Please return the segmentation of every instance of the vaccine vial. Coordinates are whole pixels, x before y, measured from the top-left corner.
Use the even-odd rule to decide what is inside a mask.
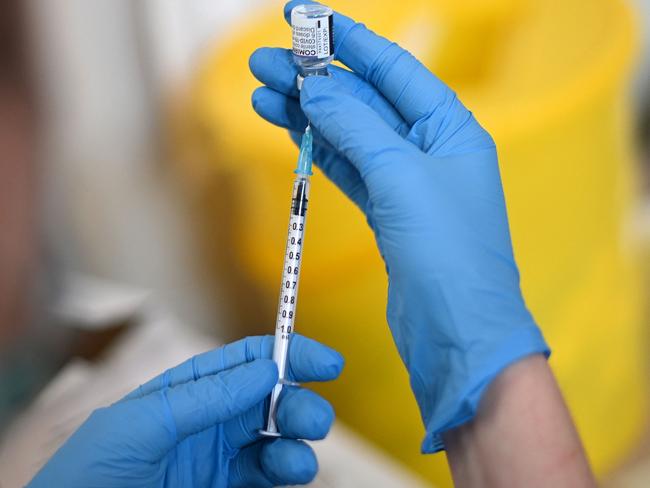
[[[334,60],[333,15],[333,10],[327,6],[314,4],[294,6],[291,13],[292,39],[292,49],[294,61],[301,71],[298,77],[298,88],[300,88],[305,77],[317,75],[328,76],[327,66]]]

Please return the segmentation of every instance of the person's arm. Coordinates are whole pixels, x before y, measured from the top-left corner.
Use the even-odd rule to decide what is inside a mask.
[[[492,383],[481,401],[476,417],[471,421],[444,434],[445,446],[454,481],[458,488],[555,487],[579,488],[596,486],[581,443],[554,377],[544,357],[535,355],[518,362],[507,368]]]

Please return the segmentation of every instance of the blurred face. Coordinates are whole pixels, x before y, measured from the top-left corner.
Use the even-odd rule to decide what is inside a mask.
[[[0,165],[0,344],[6,343],[27,321],[27,303],[36,261],[35,182],[35,166],[34,161],[31,118],[25,98],[20,96],[20,90],[8,83],[0,83]]]

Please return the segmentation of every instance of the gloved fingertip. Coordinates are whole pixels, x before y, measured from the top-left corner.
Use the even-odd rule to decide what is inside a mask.
[[[257,87],[253,92],[251,96],[251,103],[253,108],[255,112],[260,113],[260,108],[263,106],[265,98],[265,87]]]
[[[263,117],[267,118],[271,115],[276,115],[276,119],[281,110],[283,110],[286,104],[284,95],[282,95],[265,86],[255,88],[251,96],[251,100],[252,106],[256,113],[257,113]]]
[[[292,344],[290,349],[291,355],[291,367],[296,381],[329,381],[337,378],[343,369],[345,361],[342,355],[337,351],[314,340],[301,336],[295,336],[292,340]]]
[[[257,108],[259,107],[260,99],[261,96],[259,92],[261,88],[257,88],[252,92],[251,97],[251,103],[253,108],[257,113]]]
[[[322,408],[314,412],[312,422],[310,433],[313,440],[320,440],[325,438],[330,431],[335,417],[335,413],[333,407],[328,402],[324,402]]]
[[[278,422],[285,437],[310,440],[320,440],[325,438],[329,432],[333,423],[335,414],[334,410],[329,402],[317,394],[307,389],[289,390],[280,403],[278,411]]]
[[[251,55],[248,62],[250,71],[257,79],[262,81],[263,78],[269,78],[277,69],[293,69],[294,67],[290,50],[281,48],[261,47],[255,50]]]
[[[270,479],[277,480],[283,485],[289,485],[306,484],[310,482],[315,478],[318,471],[318,463],[315,455],[312,449],[305,442],[285,439],[278,439],[271,442],[266,443],[262,449],[261,460],[261,464],[264,471]]]
[[[261,47],[254,50],[250,56],[248,62],[250,71],[254,74],[257,72],[262,59],[263,59],[264,53],[267,48],[265,47]]]
[[[321,371],[324,378],[335,379],[339,377],[345,365],[345,359],[339,352],[324,345],[324,350],[320,362],[319,370]]]

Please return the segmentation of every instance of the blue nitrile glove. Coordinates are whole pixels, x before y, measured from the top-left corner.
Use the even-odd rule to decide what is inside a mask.
[[[30,483],[28,487],[104,487],[266,487],[309,483],[319,469],[314,453],[308,445],[296,439],[316,440],[326,437],[333,420],[333,410],[329,403],[311,391],[297,387],[285,388],[279,404],[278,423],[284,438],[272,439],[262,438],[257,431],[264,427],[267,406],[265,400],[278,380],[277,368],[271,359],[273,337],[252,337],[194,357],[143,385],[112,406],[96,410],[55,454]],[[343,359],[336,351],[296,334],[292,339],[290,350],[290,380],[298,382],[335,380],[343,366]]]
[[[289,50],[261,48],[252,55],[249,66],[256,77],[266,85],[253,93],[253,107],[264,118],[295,133],[303,131],[309,118],[315,131],[315,163],[361,208],[374,232],[389,275],[387,318],[396,344],[406,366],[427,432],[421,449],[429,453],[443,448],[440,434],[474,417],[481,395],[497,374],[510,364],[530,354],[550,352],[521,295],[518,270],[514,260],[495,146],[493,140],[451,91],[408,52],[343,15],[334,14],[335,54],[351,71],[331,66],[331,77],[306,77],[301,93],[296,90],[296,71]],[[292,8],[305,1],[293,1],[284,8],[287,19]]]

